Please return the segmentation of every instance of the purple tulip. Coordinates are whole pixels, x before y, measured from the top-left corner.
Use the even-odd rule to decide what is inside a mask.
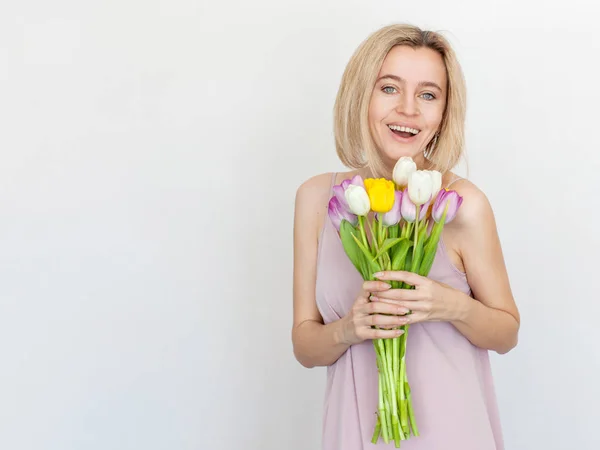
[[[358,221],[358,217],[347,210],[340,202],[336,196],[335,196],[330,199],[328,207],[328,213],[331,221],[337,230],[339,231],[342,220],[346,220],[352,224],[352,225],[356,225]]]
[[[416,216],[416,205],[412,202],[408,193],[408,188],[405,188],[402,193],[400,213],[401,211],[401,217],[408,222],[412,223],[415,222]],[[431,201],[428,202],[420,206],[419,220],[423,220],[426,215]]]
[[[350,180],[343,180],[341,186],[345,189],[351,184],[363,187],[364,188],[365,187],[364,182],[361,176],[360,175],[356,175]]]
[[[379,220],[386,226],[392,226],[398,224],[401,219],[401,209],[402,195],[403,197],[402,191],[397,190],[395,193],[394,204],[391,210],[381,215],[378,212],[376,215],[378,220]]]
[[[448,208],[444,224],[451,222],[455,217],[459,208],[462,203],[463,199],[455,190],[442,190],[438,195],[432,210],[432,216],[436,223],[439,223],[446,207],[448,204]]]
[[[342,181],[341,185],[335,185],[333,188],[333,192],[335,196],[339,202],[346,211],[350,211],[349,205],[345,196],[345,191],[349,185],[353,184],[354,185],[360,186],[364,188],[364,181],[360,175],[355,175],[352,179],[348,180],[348,179]]]

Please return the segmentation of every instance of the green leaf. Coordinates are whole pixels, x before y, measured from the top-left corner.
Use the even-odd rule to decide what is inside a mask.
[[[404,240],[408,239],[403,237],[401,238],[397,238],[393,239],[389,238],[385,240],[382,246],[377,254],[373,259],[374,260],[378,259],[380,257],[386,252],[397,244]]]
[[[418,274],[422,276],[427,276],[433,264],[437,250],[439,242],[444,225],[444,221],[439,221],[441,222],[435,224],[425,246],[424,251],[424,256],[419,269]]]
[[[351,234],[359,231],[349,222],[343,219],[340,226],[340,238],[345,251],[347,255],[352,263],[363,277],[365,276],[367,267],[365,263],[364,258],[360,249],[356,244]]]
[[[345,251],[350,260],[361,275],[364,280],[373,280],[373,273],[381,271],[380,265],[376,262],[371,260],[372,256],[368,249],[366,249],[363,243],[355,237],[361,232],[357,227],[353,226],[350,222],[343,220],[340,226],[340,238]]]
[[[413,244],[413,242],[405,238],[398,247],[396,252],[393,257],[391,263],[391,270],[396,271],[404,269],[405,262],[408,255],[410,254],[409,251]]]
[[[413,248],[414,251],[412,261],[411,259],[410,271],[417,274],[420,267],[423,255],[423,251],[424,243],[426,233],[426,229],[424,226],[419,232],[418,240],[416,249]]]
[[[359,240],[356,236],[355,232],[351,232],[350,234],[359,248],[362,252],[367,258],[367,259],[371,260],[373,256],[370,251],[364,244],[364,243]]]
[[[356,236],[352,231],[351,235],[358,247],[362,252],[365,258],[365,261],[369,272],[363,273],[363,279],[368,280],[372,280],[374,279],[372,275],[377,272],[381,271],[381,267],[377,262],[372,260],[372,256],[370,252],[360,240]]]
[[[388,233],[389,238],[392,238],[393,239],[398,237],[399,235],[399,224],[387,227]]]
[[[387,237],[393,239],[400,237],[400,233],[401,229],[399,224],[395,224],[397,225],[387,227]],[[393,259],[394,255],[397,251],[398,247],[395,246],[390,249],[389,254],[390,259]]]
[[[412,265],[413,252],[412,251],[407,254],[404,265],[400,270],[409,271],[410,271],[410,268]]]

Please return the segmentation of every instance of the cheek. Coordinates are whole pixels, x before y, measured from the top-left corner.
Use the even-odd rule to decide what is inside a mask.
[[[431,107],[427,109],[425,115],[427,124],[432,127],[437,128],[440,124],[443,118],[444,109],[444,105],[431,105]]]
[[[381,96],[375,95],[372,100],[370,104],[369,110],[369,114],[373,122],[379,122],[389,115],[390,109],[394,109],[390,104],[390,99],[382,98]]]

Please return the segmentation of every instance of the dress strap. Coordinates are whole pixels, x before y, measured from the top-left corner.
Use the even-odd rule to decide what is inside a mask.
[[[333,194],[333,189],[335,182],[337,174],[337,172],[332,172],[332,174],[329,191],[329,196],[331,197]]]
[[[458,177],[456,178],[449,183],[446,187],[446,189],[449,189],[451,185],[455,183],[457,181],[464,179],[463,177]]]

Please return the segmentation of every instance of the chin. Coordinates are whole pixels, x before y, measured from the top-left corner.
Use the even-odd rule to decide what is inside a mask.
[[[410,157],[414,160],[418,159],[418,156],[423,154],[422,150],[418,147],[411,146],[409,147],[394,145],[393,148],[388,147],[383,149],[381,153],[383,158],[390,161],[394,163],[402,157]]]

